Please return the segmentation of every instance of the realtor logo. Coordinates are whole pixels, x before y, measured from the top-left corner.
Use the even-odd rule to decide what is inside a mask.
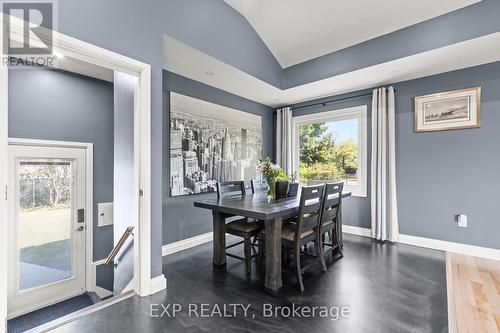
[[[43,55],[52,54],[52,32],[54,29],[54,1],[40,1],[26,2],[11,0],[9,1],[2,1],[2,11],[5,15],[3,28],[4,44],[4,50],[7,55]],[[14,20],[19,19],[24,21],[23,27],[21,32],[22,36],[14,39],[14,34],[19,32],[15,30]]]

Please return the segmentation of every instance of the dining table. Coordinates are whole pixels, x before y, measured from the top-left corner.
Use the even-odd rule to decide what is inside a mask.
[[[265,279],[264,283],[265,291],[275,296],[278,295],[282,287],[281,242],[281,234],[282,222],[294,217],[298,214],[300,198],[300,194],[295,197],[280,199],[273,199],[269,200],[265,191],[261,193],[238,195],[232,195],[219,198],[214,198],[198,200],[193,203],[195,207],[207,209],[212,211],[213,225],[213,269],[217,271],[226,270],[226,244],[225,229],[226,219],[236,216],[246,217],[264,221],[265,229]],[[340,208],[338,212],[339,240],[340,246],[343,247],[342,236],[342,209]],[[349,197],[351,192],[342,192],[342,198]]]

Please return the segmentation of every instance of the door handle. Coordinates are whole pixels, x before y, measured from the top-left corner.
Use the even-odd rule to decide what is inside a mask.
[[[84,230],[85,229],[84,226],[81,226],[77,228],[77,229],[75,230],[80,232]]]

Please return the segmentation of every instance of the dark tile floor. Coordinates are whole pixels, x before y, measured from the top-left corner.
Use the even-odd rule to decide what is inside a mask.
[[[211,272],[211,243],[170,256],[165,259],[163,270],[168,279],[168,292],[161,292],[146,298],[133,297],[111,307],[77,320],[57,329],[58,332],[230,332],[435,332],[447,332],[447,311],[445,265],[444,253],[405,245],[384,245],[363,237],[345,236],[345,257],[335,262],[329,261],[328,273],[321,272],[320,268],[305,277],[305,293],[299,293],[293,277],[285,277],[282,295],[275,298],[264,293],[261,279],[256,271],[249,279],[245,275],[244,263],[230,259],[227,272]],[[329,318],[318,317],[325,312],[317,311],[316,318],[264,317],[263,307],[270,303],[274,308],[278,306],[290,307],[294,304],[303,306],[348,307],[351,315],[336,320],[334,311]],[[241,307],[233,318],[197,318],[196,314],[201,315],[201,304],[207,304],[210,312],[217,306],[239,304],[250,305],[247,316]],[[163,308],[154,304],[170,305],[169,311],[172,316],[172,304],[179,304],[181,310],[173,317],[164,316],[155,318],[150,316],[151,305],[158,316]],[[189,303],[193,308],[190,316]]]

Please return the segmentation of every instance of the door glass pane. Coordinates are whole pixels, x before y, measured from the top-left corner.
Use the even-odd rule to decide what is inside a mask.
[[[18,165],[19,169],[18,218],[17,222],[18,230],[19,268],[19,289],[23,290],[35,287],[66,278],[71,277],[71,232],[72,218],[71,214],[72,174],[72,166],[70,161],[37,160],[23,161],[21,160]]]
[[[313,184],[328,181],[343,181],[347,185],[358,185],[358,157],[359,153],[358,138],[358,119],[342,120],[302,125],[299,128],[299,171],[300,181],[305,184]]]

